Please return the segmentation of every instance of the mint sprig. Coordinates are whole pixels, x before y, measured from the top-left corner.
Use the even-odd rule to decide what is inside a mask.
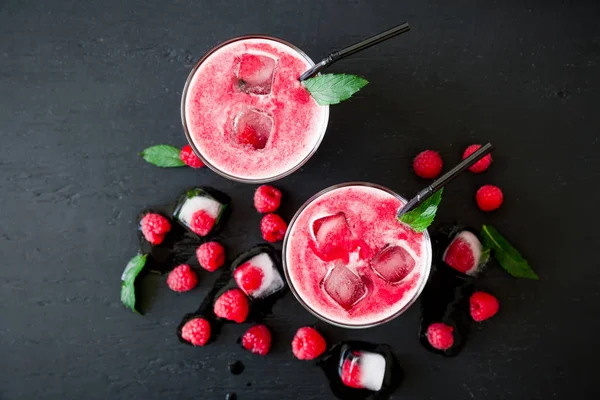
[[[135,307],[136,303],[135,288],[134,286],[135,280],[145,265],[147,259],[147,255],[140,255],[138,254],[129,261],[121,277],[121,300],[124,305],[137,313],[140,313]]]
[[[434,193],[434,194],[414,209],[402,215],[399,219],[402,222],[410,226],[414,230],[419,233],[425,231],[432,223],[435,217],[437,210],[442,198],[443,188]]]
[[[165,168],[174,167],[182,167],[186,164],[180,159],[180,149],[170,145],[155,145],[143,150],[140,154],[147,162],[156,166]]]
[[[489,225],[483,225],[481,231],[481,235],[483,239],[483,244],[486,248],[490,249],[493,257],[500,265],[505,270],[511,275],[518,278],[523,278],[537,280],[539,279],[538,275],[532,269],[525,258],[494,228]]]
[[[318,104],[323,106],[337,104],[348,99],[355,93],[359,91],[363,87],[368,84],[367,80],[359,76],[347,74],[322,74],[306,80],[302,82],[305,87]]]

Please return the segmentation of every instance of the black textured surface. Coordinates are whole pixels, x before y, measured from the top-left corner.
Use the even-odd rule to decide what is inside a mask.
[[[215,277],[201,273],[199,288],[182,296],[169,291],[163,281],[145,318],[128,311],[119,303],[119,276],[137,247],[135,217],[143,207],[171,202],[185,187],[211,185],[231,195],[234,210],[224,232],[231,255],[257,244],[259,217],[250,203],[255,187],[226,181],[208,170],[161,170],[144,163],[136,153],[157,143],[184,144],[178,106],[184,81],[194,61],[218,42],[243,33],[270,33],[298,45],[316,60],[331,51],[406,20],[411,23],[412,32],[335,64],[333,71],[363,74],[371,83],[351,101],[331,108],[330,126],[319,151],[301,170],[276,184],[286,192],[281,214],[288,219],[311,194],[340,181],[367,179],[411,196],[424,184],[410,171],[411,157],[426,147],[440,150],[448,167],[459,161],[463,149],[472,142],[493,141],[495,162],[487,174],[463,176],[446,188],[438,222],[456,219],[473,226],[491,222],[523,252],[541,277],[539,282],[514,279],[499,270],[489,271],[483,283],[501,299],[501,314],[473,330],[462,354],[450,360],[428,352],[418,342],[418,306],[385,326],[353,332],[316,323],[331,342],[352,339],[391,343],[407,375],[394,399],[583,399],[600,397],[596,380],[600,302],[600,271],[597,253],[600,101],[600,5],[595,1],[431,1],[261,1],[139,0],[71,1],[0,0],[0,208],[2,265],[0,269],[0,398],[5,399],[76,399],[187,398],[220,399],[234,391],[239,399],[331,398],[325,374],[312,364],[293,359],[289,343],[297,327],[316,322],[288,293],[265,322],[274,330],[273,353],[263,359],[242,351],[235,342],[246,327],[229,325],[211,346],[197,350],[180,344],[174,331],[184,313],[195,308]],[[473,200],[475,189],[483,183],[496,183],[505,190],[505,205],[492,215],[478,212]],[[226,366],[237,359],[247,367],[240,376],[231,375]]]

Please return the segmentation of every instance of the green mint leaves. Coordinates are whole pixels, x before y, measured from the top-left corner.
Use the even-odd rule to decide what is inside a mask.
[[[186,165],[180,158],[180,149],[176,147],[168,145],[156,145],[143,150],[140,154],[147,162],[156,166],[165,168],[174,167],[181,167]]]
[[[414,230],[419,233],[425,231],[432,223],[435,217],[437,210],[442,198],[443,188],[437,191],[430,197],[414,209],[402,215],[399,219],[402,222],[410,226]]]
[[[121,300],[124,305],[134,311],[138,312],[135,307],[136,303],[135,290],[134,286],[135,280],[145,265],[146,263],[147,255],[140,255],[138,254],[129,261],[121,277],[122,284],[121,285]]]
[[[323,106],[337,104],[348,99],[355,93],[359,91],[363,87],[368,84],[367,80],[359,76],[347,74],[324,74],[313,77],[302,82],[305,87],[318,104]]]
[[[492,255],[502,268],[515,277],[537,280],[540,279],[520,253],[494,228],[489,225],[483,225],[481,231],[481,235],[484,247],[491,250]]]

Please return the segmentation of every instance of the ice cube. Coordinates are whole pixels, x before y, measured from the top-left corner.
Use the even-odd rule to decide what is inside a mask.
[[[337,259],[342,259],[347,260],[349,254],[352,250],[353,244],[353,236],[347,221],[346,215],[341,211],[335,214],[326,216],[315,220],[312,225],[313,231],[313,235],[316,245],[316,255],[325,261],[329,261]]]
[[[366,389],[373,391],[378,391],[382,388],[386,370],[386,363],[385,359],[381,354],[365,351],[348,351],[342,354],[340,373],[340,378],[345,385],[353,388]]]
[[[265,298],[281,290],[284,286],[284,282],[272,258],[266,253],[261,253],[251,258],[238,267],[234,272],[234,278],[238,287],[244,291],[248,296],[254,299],[260,299]]]
[[[276,66],[276,60],[264,55],[252,54],[247,53],[241,56],[237,75],[239,86],[245,93],[260,95],[265,95],[270,94]]]
[[[411,273],[415,266],[416,262],[410,253],[404,247],[394,245],[384,247],[371,261],[370,265],[377,275],[390,283],[399,283]]]
[[[219,219],[224,209],[224,205],[202,190],[197,189],[187,192],[173,214],[183,225],[201,236],[205,236],[211,231],[213,227]]]
[[[367,288],[361,277],[357,275],[347,267],[340,263],[329,270],[322,282],[323,290],[337,303],[344,309],[349,310],[353,307],[367,295]]]
[[[256,150],[263,149],[266,145],[270,137],[273,126],[273,119],[265,112],[255,109],[246,109],[237,114],[234,120],[234,140],[241,145],[251,146]]]
[[[475,275],[478,273],[480,265],[482,250],[482,245],[476,235],[469,231],[465,230],[456,235],[443,254],[442,258],[444,262],[460,272],[469,275]]]

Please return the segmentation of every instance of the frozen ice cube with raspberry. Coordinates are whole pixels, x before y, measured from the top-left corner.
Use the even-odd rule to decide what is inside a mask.
[[[349,254],[353,249],[354,245],[353,235],[344,212],[339,212],[335,214],[322,217],[315,220],[312,224],[312,231],[315,244],[315,251],[317,256],[325,261],[330,261],[340,259],[347,261]]]
[[[322,288],[336,303],[346,310],[350,310],[359,302],[367,296],[367,287],[362,278],[355,273],[346,266],[339,264],[329,270],[322,282]]]
[[[482,244],[475,234],[467,230],[457,233],[445,251],[442,258],[445,263],[459,272],[469,275],[476,275],[480,269],[482,250]]]
[[[268,95],[271,91],[277,63],[275,59],[264,55],[246,53],[241,55],[239,66],[237,73],[238,83],[241,90],[249,94],[262,95]]]
[[[193,232],[200,236],[207,236],[212,230],[222,215],[226,206],[201,189],[195,189],[187,192],[183,199],[179,204],[174,213],[178,221]]]
[[[250,297],[254,299],[260,299],[265,298],[284,288],[284,282],[277,268],[275,263],[269,254],[265,253],[261,253],[254,256],[236,268],[233,275],[237,285],[243,291]]]
[[[244,110],[237,114],[234,120],[234,128],[233,137],[234,141],[241,145],[250,147],[255,150],[259,150],[265,148],[270,137],[273,126],[273,121],[272,117],[263,111],[251,108]]]
[[[354,351],[350,350],[342,354],[341,367],[339,371],[341,380],[346,386],[359,389],[365,389],[373,391],[378,391],[382,388],[386,370],[386,360],[381,354],[365,351]]]
[[[416,264],[415,260],[411,254],[403,247],[398,245],[391,245],[384,248],[371,260],[370,265],[377,275],[390,283],[394,284],[399,283],[407,277],[413,270]]]

